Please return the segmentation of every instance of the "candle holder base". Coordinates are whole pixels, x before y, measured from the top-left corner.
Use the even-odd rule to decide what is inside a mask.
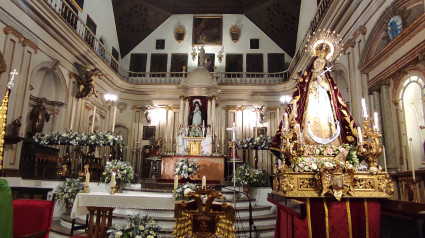
[[[84,187],[84,193],[89,193],[90,191],[90,187],[86,185]]]

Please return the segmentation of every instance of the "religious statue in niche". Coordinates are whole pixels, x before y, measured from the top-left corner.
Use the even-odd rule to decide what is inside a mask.
[[[211,155],[212,151],[212,146],[211,148],[212,142],[212,136],[211,125],[208,125],[206,130],[205,139],[201,141],[201,143],[202,149],[201,154],[207,155]]]
[[[21,123],[22,118],[21,116],[19,117],[12,122],[12,128],[13,126],[12,135],[14,137],[18,137],[19,135],[19,130],[22,125],[22,121]]]
[[[50,115],[44,105],[44,102],[40,101],[39,101],[37,105],[33,108],[30,114],[30,119],[32,122],[31,131],[33,134],[40,133],[43,131],[44,123],[49,121],[50,119]]]
[[[159,139],[155,141],[154,146],[153,144],[151,152],[150,157],[157,157],[161,154],[160,153],[159,151],[161,147],[162,149],[162,138],[159,138]]]
[[[196,100],[195,98],[194,103],[194,104],[190,120],[192,126],[201,126],[202,124],[203,119],[202,115],[201,106],[202,106],[200,100]]]
[[[228,140],[228,154],[226,155],[227,157],[232,159],[233,157],[233,153],[235,157],[235,159],[238,159],[239,158],[237,150],[237,146],[236,148],[235,145],[232,141],[233,140]]]
[[[75,98],[79,98],[83,99],[89,97],[93,94],[97,97],[95,90],[94,81],[94,79],[98,78],[103,75],[99,72],[99,70],[98,69],[88,70],[85,66],[75,62],[74,65],[77,68],[78,74],[71,73],[69,74],[70,78],[75,78],[77,82],[77,85],[78,91]]]
[[[177,154],[185,154],[185,153],[187,146],[187,140],[186,140],[183,138],[187,136],[187,131],[185,127],[181,124],[178,131],[177,140]]]

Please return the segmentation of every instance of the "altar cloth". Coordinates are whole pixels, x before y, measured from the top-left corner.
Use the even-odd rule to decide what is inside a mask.
[[[92,193],[78,193],[75,199],[72,209],[71,214],[71,218],[76,218],[76,217],[88,214],[87,207],[98,207],[117,208],[140,209],[155,209],[160,210],[158,204],[160,204],[161,209],[174,209],[175,202],[174,198],[170,197],[155,197],[141,196],[140,194],[126,193],[116,193],[112,195],[108,193],[94,192]]]

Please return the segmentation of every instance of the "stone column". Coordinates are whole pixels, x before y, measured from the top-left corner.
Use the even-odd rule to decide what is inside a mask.
[[[184,115],[184,97],[182,96],[181,95],[180,99],[179,120],[179,126],[183,124],[184,124],[184,119],[183,121]]]
[[[211,119],[210,124],[214,127],[215,127],[215,123],[216,107],[216,98],[214,98],[216,97],[212,98],[211,109]]]
[[[187,98],[185,102],[184,118],[185,125],[187,121],[188,125],[189,124],[188,120],[189,114],[189,99]]]
[[[382,128],[383,140],[385,144],[387,165],[388,171],[397,171],[398,169],[397,156],[396,147],[398,147],[396,131],[396,119],[397,118],[393,117],[392,104],[390,86],[388,85],[382,85],[381,88],[380,100],[381,104]]]
[[[212,111],[211,106],[211,98],[208,98],[207,113],[207,120],[206,125],[210,125],[211,123],[211,109]]]

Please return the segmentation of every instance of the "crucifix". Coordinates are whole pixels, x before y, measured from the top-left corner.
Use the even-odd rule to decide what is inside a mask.
[[[236,128],[235,122],[233,122],[233,126],[225,129],[228,131],[232,131],[232,137],[233,149],[232,153],[233,167],[233,171],[234,193],[234,197],[233,195],[234,201],[234,207],[236,210],[236,189],[235,191],[236,185],[235,170],[236,170],[235,166],[236,160],[236,140],[236,131],[240,129],[237,126]]]
[[[15,68],[14,71],[10,73],[11,77],[11,78],[8,84],[7,85],[7,86],[10,90],[14,85],[13,82],[15,75],[18,75],[18,73]]]

